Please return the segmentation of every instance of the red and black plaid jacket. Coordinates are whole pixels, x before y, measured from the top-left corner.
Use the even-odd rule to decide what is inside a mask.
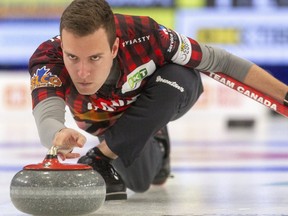
[[[115,14],[116,30],[117,36],[120,40],[120,44],[117,59],[120,66],[121,74],[120,78],[115,85],[108,85],[104,84],[101,88],[95,95],[89,96],[82,95],[78,93],[70,78],[63,61],[63,55],[59,36],[51,39],[41,44],[32,56],[29,63],[29,69],[31,77],[31,83],[33,106],[34,107],[41,101],[49,97],[56,96],[63,98],[70,109],[78,126],[86,131],[95,135],[100,135],[118,119],[121,115],[137,98],[141,92],[150,76],[160,67],[169,62],[171,62],[192,68],[198,66],[201,60],[202,56],[201,50],[197,42],[190,38],[184,36],[157,23],[149,17],[131,16]]]

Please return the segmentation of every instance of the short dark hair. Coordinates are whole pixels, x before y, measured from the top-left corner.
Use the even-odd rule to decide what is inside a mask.
[[[115,24],[114,15],[110,6],[105,0],[74,0],[64,11],[61,17],[60,26],[60,35],[62,34],[62,30],[64,29],[76,35],[81,36],[85,36],[93,33],[100,28],[104,28],[107,34],[110,46],[111,48],[115,42],[116,36],[116,29]]]

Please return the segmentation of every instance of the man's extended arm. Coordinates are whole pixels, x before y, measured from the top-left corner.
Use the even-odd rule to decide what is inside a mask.
[[[37,128],[38,128],[39,137],[40,137],[41,144],[48,148],[50,148],[52,145],[53,140],[56,133],[65,127],[64,122],[65,124],[65,103],[63,99],[59,97],[50,97],[38,103],[34,109],[33,108],[33,113]]]
[[[265,94],[270,96],[282,103],[284,102],[285,95],[287,94],[288,90],[288,86],[278,80],[271,75],[263,69],[256,65],[253,65],[248,72],[245,78],[243,83],[247,84],[249,86],[253,87],[258,90],[264,93]]]
[[[278,80],[266,71],[255,64],[249,61],[242,58],[236,56],[224,50],[219,48],[206,45],[200,44],[203,56],[202,61],[196,69],[212,72],[222,72],[238,80],[243,83],[256,89],[263,93],[272,97],[282,103],[288,91],[288,86]]]
[[[64,123],[65,121],[65,103],[63,99],[59,97],[51,97],[42,101],[33,109],[33,113],[41,142],[45,147],[49,148],[53,145],[54,146],[58,146],[59,148],[58,152],[59,152],[62,159],[69,158],[75,158],[80,156],[80,154],[72,152],[74,147],[81,147],[85,144],[86,140],[85,136],[75,130],[70,128],[66,128]]]

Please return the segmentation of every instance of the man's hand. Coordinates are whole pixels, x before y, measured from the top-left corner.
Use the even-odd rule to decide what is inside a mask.
[[[53,141],[53,145],[58,147],[59,150],[58,151],[59,155],[62,160],[76,158],[80,157],[80,154],[78,153],[74,153],[72,152],[75,146],[76,147],[82,148],[86,142],[86,137],[77,131],[73,129],[69,128],[65,128],[56,133]]]

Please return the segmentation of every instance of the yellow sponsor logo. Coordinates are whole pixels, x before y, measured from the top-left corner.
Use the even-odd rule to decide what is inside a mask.
[[[207,43],[226,44],[239,44],[241,39],[241,33],[239,29],[231,28],[202,28],[198,30],[197,35],[197,41],[198,41],[202,43]]]

